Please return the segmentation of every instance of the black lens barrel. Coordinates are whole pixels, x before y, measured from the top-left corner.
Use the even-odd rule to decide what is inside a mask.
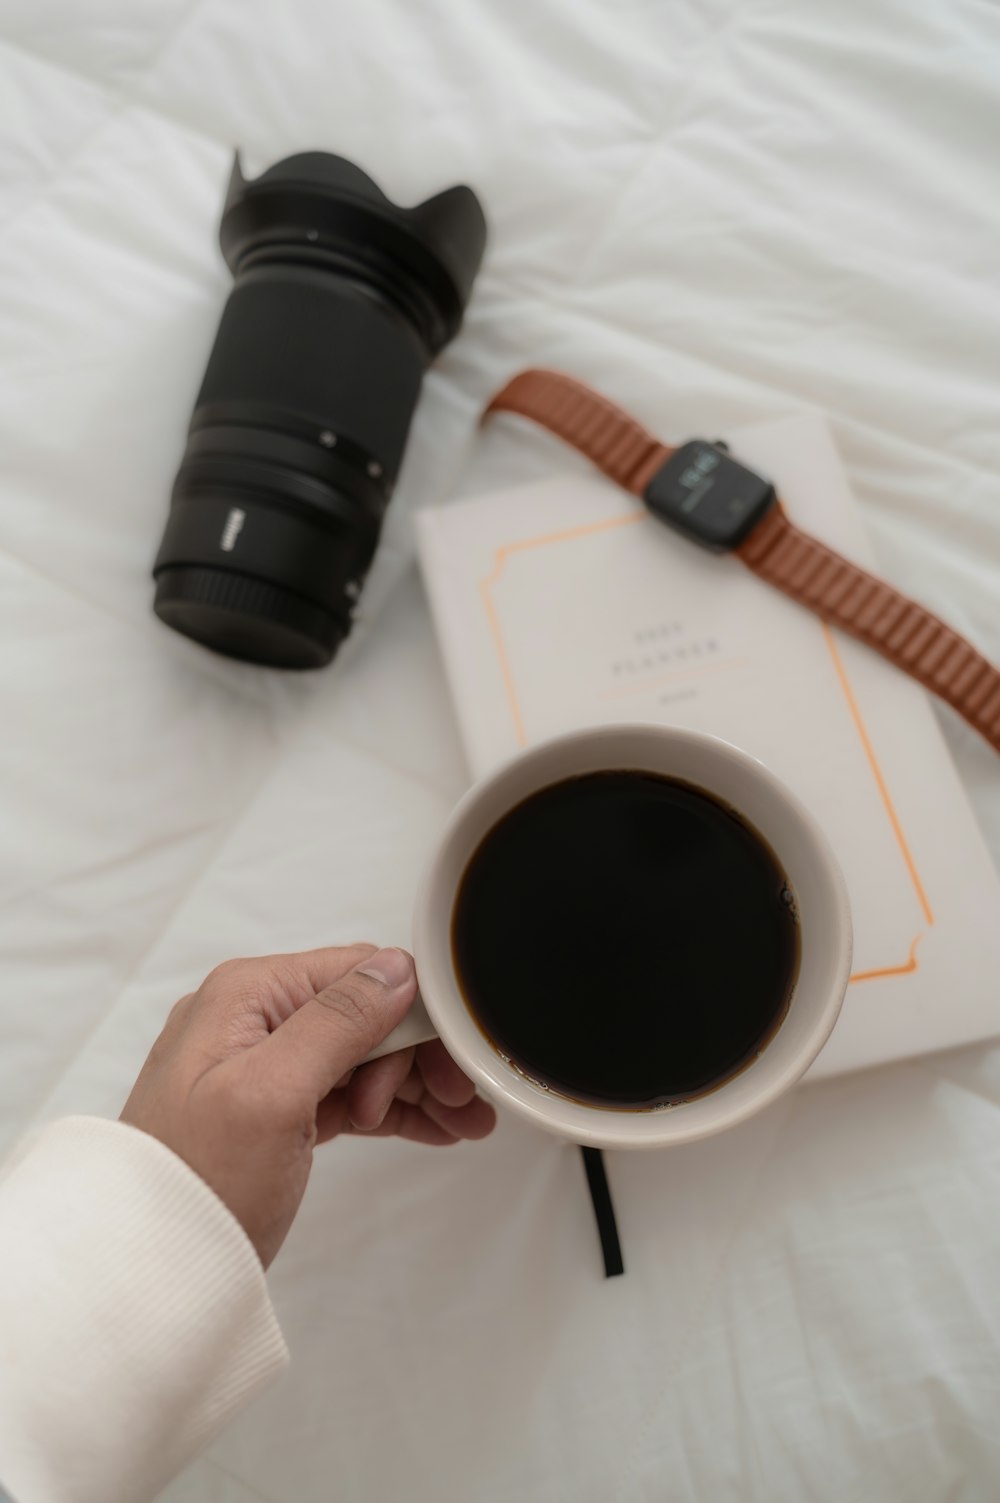
[[[236,282],[223,313],[189,429],[188,444],[174,485],[170,515],[154,568],[156,613],[168,624],[222,653],[276,666],[313,667],[327,663],[350,628],[351,612],[376,548],[383,515],[397,476],[425,367],[458,329],[485,243],[485,220],[472,190],[456,187],[410,210],[400,209],[355,165],[324,153],[308,153],[277,164],[248,184],[236,158],[219,237]]]

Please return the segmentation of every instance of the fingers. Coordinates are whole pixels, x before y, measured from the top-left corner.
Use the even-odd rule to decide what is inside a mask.
[[[216,1032],[230,1023],[235,1015],[241,1014],[254,1017],[272,1032],[301,1006],[375,953],[377,946],[360,943],[342,947],[329,947],[308,951],[229,960],[216,967],[198,991],[198,1020],[203,1031]]]
[[[385,1056],[359,1068],[352,1077],[346,1091],[348,1116],[353,1127],[361,1131],[372,1131],[381,1124],[397,1092],[410,1075],[415,1051],[409,1048]]]
[[[343,1132],[380,1136],[398,1135],[420,1143],[442,1145],[462,1139],[475,1140],[487,1136],[495,1126],[496,1116],[493,1106],[476,1096],[457,1107],[448,1105],[432,1095],[417,1065],[412,1063],[406,1076],[400,1083],[399,1075],[413,1051],[401,1051],[361,1067],[352,1077],[346,1089],[335,1090],[320,1103],[316,1114],[317,1142],[322,1143]],[[373,1085],[364,1087],[364,1098],[359,1105],[351,1093],[361,1093],[363,1079],[371,1071]],[[386,1093],[394,1080],[395,1099],[386,1100]],[[389,1060],[398,1062],[389,1074]]]
[[[385,1119],[393,1094],[404,1104],[419,1107],[427,1116],[450,1134],[458,1138],[477,1139],[487,1136],[495,1126],[496,1116],[493,1106],[477,1096],[473,1085],[447,1053],[440,1040],[416,1047],[416,1064],[411,1066],[414,1050],[402,1051],[361,1067],[354,1076],[348,1090],[348,1107],[351,1124],[360,1130],[371,1131]],[[396,1063],[391,1072],[388,1067],[391,1060]]]
[[[408,1076],[396,1093],[400,1099],[410,1104],[419,1104],[425,1095],[427,1087],[417,1064],[414,1064]]]
[[[471,1101],[459,1107],[451,1107],[441,1103],[428,1093],[420,1104],[420,1110],[442,1129],[458,1138],[473,1140],[481,1139],[489,1135],[496,1123],[496,1114],[494,1108],[480,1097],[474,1096]]]
[[[366,1136],[397,1136],[415,1142],[433,1146],[449,1146],[459,1141],[459,1136],[436,1122],[419,1107],[402,1101],[397,1098],[391,1105],[381,1124]]]
[[[370,943],[359,943],[346,946],[325,947],[294,954],[275,956],[274,960],[281,963],[285,971],[289,1000],[294,1007],[298,1007],[337,981],[377,952],[378,947]]]
[[[445,1146],[460,1140],[476,1140],[486,1137],[493,1129],[496,1119],[495,1110],[479,1097],[459,1108],[447,1107],[426,1095],[419,1105],[408,1103],[397,1097],[388,1109],[379,1127],[366,1135],[373,1136],[395,1135],[420,1143]]]
[[[348,1113],[347,1095],[345,1091],[337,1091],[320,1103],[316,1114],[317,1144],[322,1144],[344,1133],[370,1137],[399,1136],[415,1142],[436,1146],[446,1146],[459,1140],[456,1134],[430,1118],[417,1106],[397,1099],[392,1102],[377,1127],[366,1129],[353,1126]]]
[[[475,1086],[451,1057],[439,1039],[418,1046],[417,1057],[419,1068],[428,1089],[439,1101],[448,1106],[459,1107],[472,1100],[475,1094]]]
[[[346,946],[330,947],[295,953],[276,954],[243,964],[257,967],[263,978],[262,1007],[270,1032],[277,1028],[305,1003],[376,953],[377,946],[365,943]]]
[[[361,963],[332,981],[288,1017],[258,1046],[261,1067],[271,1067],[274,1079],[284,1082],[284,1088],[297,1093],[303,1091],[316,1103],[323,1099],[347,1071],[358,1065],[401,1021],[416,996],[416,980],[412,957],[401,949],[386,949],[362,957]]]

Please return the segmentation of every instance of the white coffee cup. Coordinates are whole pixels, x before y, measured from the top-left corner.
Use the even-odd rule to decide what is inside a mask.
[[[563,735],[522,753],[472,788],[455,807],[423,878],[415,908],[412,943],[422,996],[401,1025],[372,1053],[372,1058],[438,1035],[483,1095],[543,1128],[582,1144],[610,1148],[658,1148],[690,1141],[730,1128],[771,1103],[799,1079],[818,1054],[836,1022],[849,979],[852,951],[850,907],[843,876],[826,838],[804,805],[759,761],[722,740],[681,729],[649,725],[609,725]],[[801,951],[799,971],[785,1019],[752,1063],[710,1091],[678,1104],[643,1110],[613,1110],[580,1103],[534,1081],[500,1055],[470,1013],[455,975],[451,942],[452,909],[461,878],[480,841],[511,808],[536,791],[574,775],[609,769],[639,770],[675,777],[702,788],[743,815],[768,841],[789,880],[799,914]]]

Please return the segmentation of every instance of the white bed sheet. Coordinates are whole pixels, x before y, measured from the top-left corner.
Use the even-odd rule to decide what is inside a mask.
[[[543,436],[474,432],[480,403],[515,367],[540,360],[592,378],[668,435],[715,430],[812,406],[829,413],[886,572],[1000,658],[1000,171],[1000,11],[981,0],[707,0],[667,5],[645,0],[376,0],[353,6],[310,0],[0,0],[0,483],[2,987],[0,1125],[6,1143],[31,1121],[72,1109],[116,1112],[170,1002],[224,955],[352,940],[405,941],[415,874],[466,777],[411,548],[413,508],[571,463]],[[320,1153],[305,1208],[271,1276],[293,1371],[168,1492],[173,1503],[573,1500],[982,1500],[1000,1491],[997,1426],[1000,1228],[1000,1048],[984,1047],[806,1088],[738,1133],[671,1154],[610,1159],[629,1273],[604,1283],[575,1152],[506,1119],[490,1142],[441,1154],[392,1143],[346,1143]],[[464,177],[485,196],[493,239],[464,333],[430,376],[359,632],[331,672],[291,677],[217,660],[153,622],[148,573],[186,420],[228,282],[214,240],[231,147],[242,144],[250,172],[293,150],[319,146],[353,156],[407,201]],[[996,859],[1000,854],[1000,780],[994,756],[952,718],[945,729]]]

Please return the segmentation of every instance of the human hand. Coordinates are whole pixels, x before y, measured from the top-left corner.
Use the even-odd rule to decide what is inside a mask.
[[[315,1146],[343,1132],[401,1136],[420,1143],[444,1145],[488,1135],[496,1116],[437,1040],[391,1054],[364,1065],[360,1061],[402,1021],[418,989],[412,959],[404,950],[359,945],[227,962],[212,972],[198,990],[175,1004],[122,1111],[121,1119],[161,1140],[207,1182],[243,1225],[266,1269],[289,1231],[306,1187]]]

